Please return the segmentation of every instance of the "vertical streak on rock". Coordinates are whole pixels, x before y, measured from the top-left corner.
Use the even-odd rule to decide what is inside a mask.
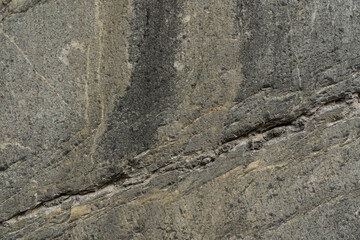
[[[95,0],[96,11],[95,18],[97,28],[95,32],[98,36],[98,58],[97,75],[96,79],[99,87],[101,103],[101,119],[102,119],[101,123],[102,123],[104,116],[104,108],[103,93],[101,90],[101,80],[102,82],[101,73],[102,58],[103,50],[103,33],[104,29],[102,17],[104,17],[105,13],[101,0]]]
[[[101,108],[100,118],[100,122],[95,131],[95,135],[93,141],[93,145],[91,146],[91,150],[90,157],[92,158],[94,153],[96,149],[96,144],[98,139],[102,132],[102,129],[104,125],[105,106],[104,99],[104,94],[102,88],[102,82],[101,69],[102,65],[103,43],[103,38],[104,24],[102,19],[105,15],[105,11],[101,0],[94,0],[95,8],[95,20],[94,31],[96,36],[97,34],[98,38],[98,54],[96,74],[96,78],[97,86],[99,93],[100,102]]]
[[[302,89],[302,83],[301,72],[299,66],[299,62],[300,62],[298,57],[296,53],[293,48],[294,48],[294,41],[293,36],[294,34],[293,23],[292,19],[290,15],[289,9],[287,9],[287,14],[290,26],[290,29],[289,33],[291,46],[290,46],[294,55],[295,59],[296,70],[296,74],[298,79],[298,84],[297,84],[300,90]]]
[[[144,1],[134,0],[132,3],[134,17],[131,21],[131,28],[132,32],[129,55],[129,62],[133,66],[133,70],[130,80],[130,85],[124,95],[119,97],[115,103],[113,112],[107,122],[106,131],[99,145],[99,149],[98,153],[100,158],[112,161],[119,160],[128,154],[141,152],[149,148],[155,144],[155,134],[160,122],[159,113],[165,111],[170,107],[174,107],[176,103],[174,86],[176,77],[176,71],[174,67],[174,59],[178,44],[177,36],[179,31],[180,23],[178,19],[178,15],[180,11],[179,1],[158,0]]]
[[[90,62],[90,52],[92,43],[91,41],[88,45],[86,53],[86,59],[87,57],[86,66],[86,74],[84,84],[85,105],[85,116],[87,127],[88,127],[90,123],[89,116],[89,80]]]

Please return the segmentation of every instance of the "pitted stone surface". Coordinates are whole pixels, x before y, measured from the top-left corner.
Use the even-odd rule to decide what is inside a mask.
[[[360,3],[353,1],[233,0],[229,1],[211,0],[94,0],[88,1],[0,0],[0,239],[296,239],[359,239],[360,233],[360,74]]]

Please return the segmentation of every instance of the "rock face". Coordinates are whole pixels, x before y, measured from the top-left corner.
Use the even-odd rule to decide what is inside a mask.
[[[16,0],[0,0],[0,239],[301,239],[360,239],[360,2],[351,0],[338,1],[324,0],[309,1],[283,0],[88,0],[84,1]]]

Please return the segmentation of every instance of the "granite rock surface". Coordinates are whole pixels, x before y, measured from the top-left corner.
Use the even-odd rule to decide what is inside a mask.
[[[360,2],[352,0],[195,0],[0,0],[0,239],[227,239],[231,240],[280,239],[360,239]]]

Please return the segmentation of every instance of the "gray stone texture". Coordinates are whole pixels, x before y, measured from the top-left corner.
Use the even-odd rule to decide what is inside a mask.
[[[0,239],[243,239],[360,239],[360,2],[352,0],[195,0],[0,0]]]

